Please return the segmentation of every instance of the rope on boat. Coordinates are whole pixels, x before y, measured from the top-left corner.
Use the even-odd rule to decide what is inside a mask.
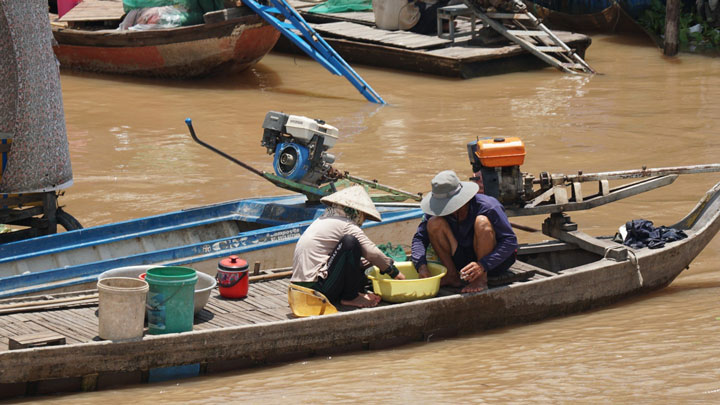
[[[628,258],[631,264],[635,266],[637,272],[639,284],[642,287],[644,283],[644,280],[640,270],[639,260],[635,252],[631,249],[629,249],[624,246],[607,246],[604,251],[604,259],[608,259],[608,254],[612,251],[621,251],[623,250],[627,252]]]

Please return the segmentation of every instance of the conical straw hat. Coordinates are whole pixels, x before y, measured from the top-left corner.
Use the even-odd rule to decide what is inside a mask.
[[[377,221],[381,221],[381,215],[376,208],[369,195],[363,187],[359,185],[343,189],[330,195],[323,197],[320,201],[328,205],[337,204],[345,207],[352,208],[364,213],[368,218]]]

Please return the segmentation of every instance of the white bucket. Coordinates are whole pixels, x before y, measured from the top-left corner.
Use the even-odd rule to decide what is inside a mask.
[[[119,340],[139,338],[143,337],[143,330],[146,306],[146,298],[149,287],[147,282],[138,278],[118,277],[110,277],[98,281],[99,303],[99,337],[108,340]]]

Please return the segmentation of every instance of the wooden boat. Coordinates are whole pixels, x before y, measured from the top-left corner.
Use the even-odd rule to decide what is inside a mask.
[[[469,21],[457,20],[458,38],[453,40],[432,35],[424,35],[406,31],[389,31],[376,28],[374,14],[370,12],[351,12],[334,14],[326,13],[319,14],[307,11],[317,4],[301,0],[292,0],[292,4],[297,10],[337,53],[350,63],[443,76],[467,79],[476,77],[547,68],[546,63],[524,50],[519,45],[508,43],[494,43],[487,45],[476,42],[469,42],[471,25]],[[591,38],[582,34],[566,32],[556,32],[559,38],[576,51],[579,56],[584,57],[587,49],[591,44]],[[301,50],[284,38],[280,38],[274,49],[279,52],[302,54]]]
[[[197,78],[221,72],[237,72],[248,68],[259,62],[273,47],[281,34],[257,15],[245,9],[244,14],[235,14],[230,18],[211,23],[174,28],[140,31],[107,29],[103,26],[98,27],[87,23],[88,19],[99,18],[115,18],[115,26],[122,15],[122,2],[119,3],[119,11],[108,17],[94,17],[81,14],[86,3],[89,8],[93,3],[87,1],[80,4],[61,19],[78,27],[66,28],[53,24],[52,31],[57,44],[54,49],[62,69],[166,78]]]
[[[98,274],[114,268],[150,264],[189,265],[198,270],[212,275],[216,273],[218,260],[234,253],[251,262],[260,262],[265,270],[290,265],[294,244],[307,226],[325,210],[323,204],[307,205],[305,195],[289,195],[276,197],[252,198],[229,202],[29,239],[0,245],[0,298],[15,296],[82,289],[97,281]],[[420,208],[377,204],[384,220],[380,223],[369,221],[365,224],[366,232],[377,243],[397,242],[395,231],[411,236],[422,214]]]
[[[97,341],[96,304],[85,296],[73,301],[71,297],[44,297],[44,301],[0,302],[0,344],[28,342],[66,343],[62,345],[11,350],[0,347],[0,396],[10,397],[18,395],[104,388],[120,384],[129,384],[224,371],[261,364],[345,351],[381,348],[418,340],[429,340],[576,312],[612,303],[635,294],[648,292],[666,286],[682,272],[720,230],[720,186],[720,182],[708,191],[691,212],[672,227],[685,231],[688,237],[653,250],[629,248],[605,238],[595,238],[575,230],[566,215],[554,212],[545,223],[544,232],[555,237],[553,241],[524,245],[518,251],[518,261],[511,270],[532,277],[493,287],[480,293],[464,294],[444,287],[435,298],[397,304],[386,304],[370,309],[341,311],[331,315],[293,319],[286,300],[288,279],[267,279],[250,284],[250,296],[244,300],[226,300],[213,293],[206,307],[196,318],[193,332],[144,337],[140,340],[121,342]],[[22,334],[34,334],[29,337],[18,338]]]
[[[643,29],[637,22],[644,11],[651,6],[651,0],[594,0],[576,1],[546,0],[524,0],[524,2],[533,13],[544,20],[549,26],[584,33],[617,33],[621,32],[636,33],[642,33]]]

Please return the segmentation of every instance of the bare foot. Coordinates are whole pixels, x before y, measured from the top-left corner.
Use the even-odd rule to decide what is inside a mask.
[[[373,293],[358,293],[357,297],[351,300],[341,300],[342,305],[352,306],[360,308],[368,308],[377,306],[381,299],[381,297]]]
[[[483,291],[487,289],[487,273],[483,272],[482,276],[479,277],[462,289],[460,293],[466,293],[479,292]]]
[[[463,284],[456,271],[452,272],[449,269],[445,276],[444,275],[441,279],[440,285],[443,286],[457,287],[461,287]]]

